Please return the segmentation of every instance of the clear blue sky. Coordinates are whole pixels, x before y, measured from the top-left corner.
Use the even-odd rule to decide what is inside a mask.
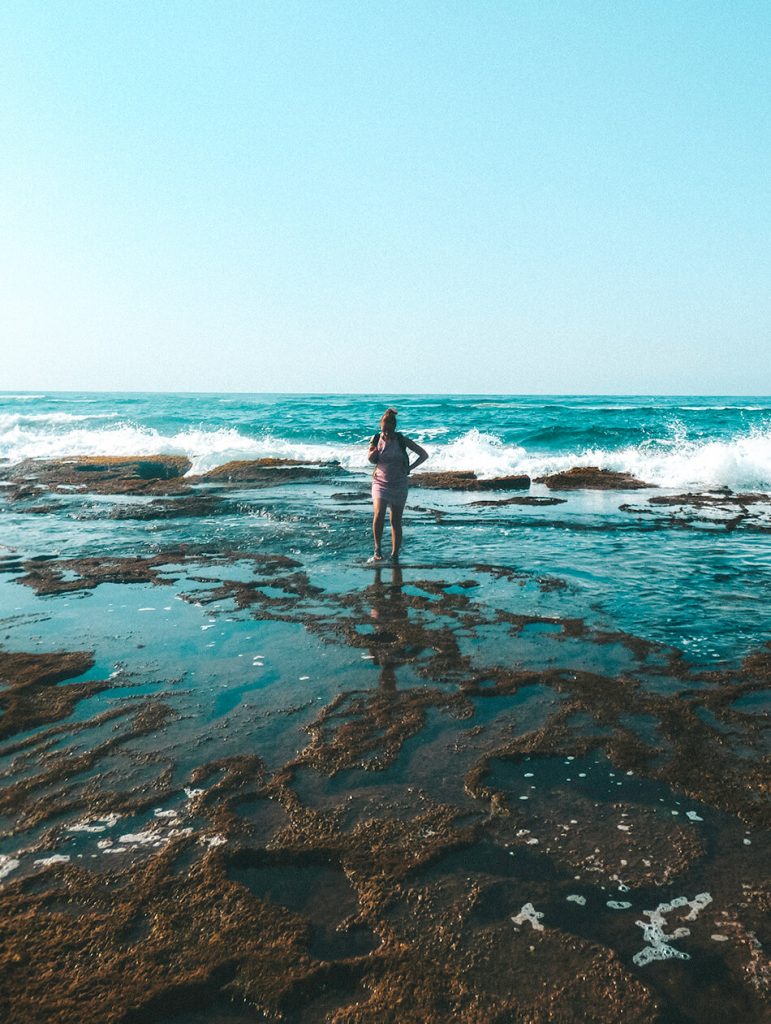
[[[110,0],[1,0],[0,16],[0,389],[229,390],[253,391],[771,393],[771,3],[730,0],[453,2]]]

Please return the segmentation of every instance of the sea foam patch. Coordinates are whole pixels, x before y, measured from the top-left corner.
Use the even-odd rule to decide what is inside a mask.
[[[0,855],[0,882],[20,866],[20,860],[14,856],[8,855]]]
[[[690,928],[680,926],[670,933],[665,932],[666,916],[675,910],[685,906],[692,908],[683,920],[694,921],[701,910],[713,901],[711,895],[707,892],[696,895],[692,901],[684,897],[678,897],[671,901],[662,903],[654,910],[643,911],[644,916],[649,918],[648,922],[639,920],[635,922],[643,931],[644,941],[649,944],[633,956],[633,962],[638,966],[644,966],[653,961],[676,958],[685,960],[690,959],[690,955],[672,946],[670,942],[690,936]]]
[[[102,817],[91,819],[85,819],[72,825],[67,827],[67,831],[75,833],[79,832],[86,833],[101,833],[115,826],[122,815],[115,813],[111,813]]]
[[[542,912],[536,911],[532,903],[528,902],[523,905],[519,914],[511,917],[512,922],[518,926],[523,924],[529,922],[534,930],[540,931],[544,931],[544,925],[540,922],[544,915]]]

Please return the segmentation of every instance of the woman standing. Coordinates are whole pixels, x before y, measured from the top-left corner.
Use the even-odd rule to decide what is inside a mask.
[[[382,561],[381,544],[386,508],[389,507],[392,539],[392,560],[398,560],[402,539],[402,515],[407,496],[409,473],[428,458],[427,452],[419,445],[396,430],[397,411],[390,407],[383,415],[380,424],[380,433],[373,436],[369,446],[368,460],[376,466],[372,481],[374,553],[370,561]],[[408,449],[417,455],[417,459],[410,465]]]

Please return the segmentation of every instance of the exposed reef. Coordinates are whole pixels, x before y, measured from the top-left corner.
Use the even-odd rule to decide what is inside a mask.
[[[771,494],[754,492],[737,494],[726,487],[715,491],[691,493],[657,495],[650,497],[644,505],[621,504],[620,510],[634,515],[639,518],[650,517],[669,526],[690,529],[723,529],[728,533],[739,527],[756,532],[771,532]]]
[[[108,688],[111,683],[104,681],[70,682],[65,687],[58,684],[81,675],[93,666],[93,656],[86,652],[56,652],[35,654],[0,650],[0,685],[4,686],[0,693],[0,739],[67,717],[79,701]]]
[[[15,581],[30,587],[39,595],[47,595],[89,591],[103,583],[143,583],[167,587],[176,582],[180,569],[175,572],[164,572],[169,566],[230,564],[236,561],[244,561],[260,567],[262,572],[274,573],[298,566],[297,562],[287,556],[248,552],[238,553],[225,551],[214,553],[183,546],[144,557],[89,557],[69,559],[30,559],[20,564],[24,573]]]
[[[523,474],[491,478],[479,478],[474,471],[417,472],[411,475],[410,480],[413,486],[437,489],[471,491],[506,490],[519,490],[529,488],[531,482],[529,476]]]
[[[194,485],[264,487],[292,483],[305,483],[339,474],[341,470],[339,463],[332,461],[301,461],[292,459],[266,458],[228,462],[204,474],[187,475],[193,464],[185,457],[168,455],[148,456],[87,456],[53,459],[30,459],[0,468],[0,480],[10,484],[3,492],[9,500],[23,502],[49,491],[62,493],[146,495],[191,496]],[[181,505],[153,506],[158,515],[130,515],[127,509],[124,518],[174,518]],[[55,511],[57,506],[49,504],[29,507],[23,511],[40,513]],[[194,496],[204,504],[207,497],[212,503],[215,497],[210,494]],[[204,514],[191,511],[191,515]]]
[[[312,461],[302,462],[297,460],[273,458],[259,458],[261,459],[234,461],[228,462],[198,477],[192,477],[191,482],[206,481],[232,485],[248,484],[252,486],[271,486],[289,482],[308,482],[321,477],[332,475],[340,469],[339,463],[332,461]]]
[[[108,456],[84,456],[51,460],[31,459],[3,468],[0,478],[11,482],[16,486],[9,491],[8,497],[18,500],[33,496],[46,489],[56,491],[81,491],[104,494],[185,493],[188,489],[181,479],[191,467],[190,461],[184,456],[159,455],[122,457]]]
[[[537,478],[535,482],[544,484],[552,490],[575,490],[584,489],[607,490],[625,490],[647,488],[653,487],[654,485],[646,483],[627,473],[613,471],[591,466],[574,468]]]
[[[648,499],[649,503],[655,505],[687,505],[695,507],[713,507],[736,506],[742,507],[760,503],[771,504],[771,494],[754,492],[750,493],[736,493],[727,488],[723,488],[716,491],[654,496]]]
[[[173,587],[187,617],[202,612],[192,629],[269,624],[250,665],[227,652],[225,675],[149,694],[141,679],[70,682],[94,666],[90,652],[0,653],[2,717],[0,813],[6,833],[0,864],[1,1014],[16,1024],[169,1024],[182,1019],[257,1024],[487,1024],[589,1021],[644,1024],[765,1021],[769,973],[764,951],[770,905],[762,831],[768,824],[768,789],[762,716],[746,710],[771,684],[771,646],[760,647],[738,664],[708,669],[689,664],[676,649],[543,608],[512,610],[509,599],[545,591],[558,603],[566,582],[508,565],[376,569],[345,589],[295,557],[221,547],[176,547],[142,557],[7,559],[19,583],[50,599],[110,583]],[[254,700],[206,719],[203,702],[253,678],[266,651],[277,666]],[[258,726],[272,716],[285,723],[292,742],[275,748]],[[319,671],[296,680],[300,635]],[[111,687],[98,704],[75,706]]]

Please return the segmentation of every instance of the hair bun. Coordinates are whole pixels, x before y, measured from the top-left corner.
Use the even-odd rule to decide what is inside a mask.
[[[390,406],[383,415],[383,419],[384,418],[393,416],[392,417],[396,418],[398,414],[396,409]]]

